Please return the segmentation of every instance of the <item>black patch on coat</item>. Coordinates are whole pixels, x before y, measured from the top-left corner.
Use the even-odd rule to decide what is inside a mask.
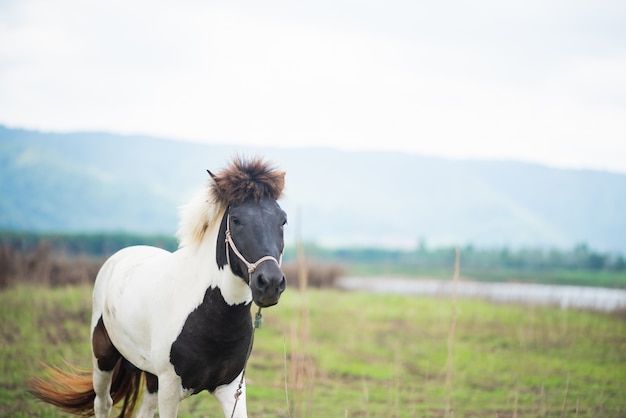
[[[116,365],[121,356],[121,355],[110,339],[104,324],[102,316],[101,315],[92,333],[92,347],[93,353],[97,361],[99,370],[106,371],[112,371]]]
[[[223,216],[217,237],[216,248],[216,261],[219,269],[230,268],[233,274],[241,278],[248,284],[247,271],[245,275],[241,268],[239,260],[229,245],[229,255],[231,262],[231,266],[228,266],[228,261],[226,255],[226,238],[227,220],[229,211],[227,210]]]
[[[146,383],[147,392],[152,394],[157,392],[158,390],[158,377],[145,371]]]
[[[172,345],[170,355],[170,360],[176,372],[181,377],[183,388],[191,389],[196,393],[206,390],[213,392],[218,386],[230,383],[240,374],[245,365],[252,337],[252,322],[249,303],[231,306],[224,301],[221,291],[217,288],[209,288],[206,292],[203,301],[188,317],[181,332]]]
[[[128,371],[133,373],[136,372],[141,372],[142,370],[137,367],[132,363],[126,359],[127,358],[122,357],[122,364],[124,368]]]
[[[219,230],[217,237],[216,248],[216,259],[217,265],[219,269],[223,269],[227,264],[226,252],[225,254],[226,249],[225,234],[227,226],[228,208],[222,218]]]

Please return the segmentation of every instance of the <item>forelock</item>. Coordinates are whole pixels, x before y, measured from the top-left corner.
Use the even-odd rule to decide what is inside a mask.
[[[265,198],[277,200],[281,197],[284,186],[284,180],[285,172],[278,170],[271,164],[258,157],[247,159],[240,157],[235,157],[229,166],[218,173],[212,176],[215,184],[212,189],[213,197],[224,205],[239,204],[251,199],[258,202]]]

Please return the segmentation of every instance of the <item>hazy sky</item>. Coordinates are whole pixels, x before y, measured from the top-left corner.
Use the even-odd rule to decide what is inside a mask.
[[[403,150],[439,156],[518,159],[566,167],[586,167],[626,172],[626,1],[587,0],[459,1],[277,1],[175,1],[1,0],[0,5],[0,123],[11,126],[56,131],[99,130],[123,133],[138,133],[211,142],[287,146],[323,145],[347,149]]]

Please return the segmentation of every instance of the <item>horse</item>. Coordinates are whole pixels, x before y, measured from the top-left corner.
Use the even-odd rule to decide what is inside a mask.
[[[188,205],[182,207],[177,236],[180,246],[173,252],[147,246],[133,246],[120,250],[104,262],[94,282],[91,324],[92,372],[66,371],[56,368],[48,368],[55,383],[36,377],[29,382],[34,396],[70,413],[82,416],[108,417],[114,405],[123,400],[120,417],[131,417],[144,386],[138,417],[154,417],[157,407],[161,418],[176,417],[180,401],[189,396],[207,390],[219,401],[226,417],[247,417],[244,370],[252,346],[253,330],[251,311],[252,300],[260,309],[276,305],[286,286],[285,277],[280,267],[284,246],[283,230],[288,218],[277,202],[282,193],[285,173],[258,157],[250,159],[235,157],[228,167],[215,174],[209,171],[209,185],[197,194]]]

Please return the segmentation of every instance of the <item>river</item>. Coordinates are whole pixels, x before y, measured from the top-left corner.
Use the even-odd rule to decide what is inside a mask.
[[[347,290],[358,290],[379,293],[450,297],[455,294],[460,298],[474,298],[506,303],[507,302],[558,306],[564,309],[570,308],[595,310],[609,312],[626,308],[626,290],[593,287],[512,283],[501,283],[479,282],[461,280],[455,283],[451,280],[437,280],[377,277],[373,278],[345,277],[338,280],[337,286]]]

